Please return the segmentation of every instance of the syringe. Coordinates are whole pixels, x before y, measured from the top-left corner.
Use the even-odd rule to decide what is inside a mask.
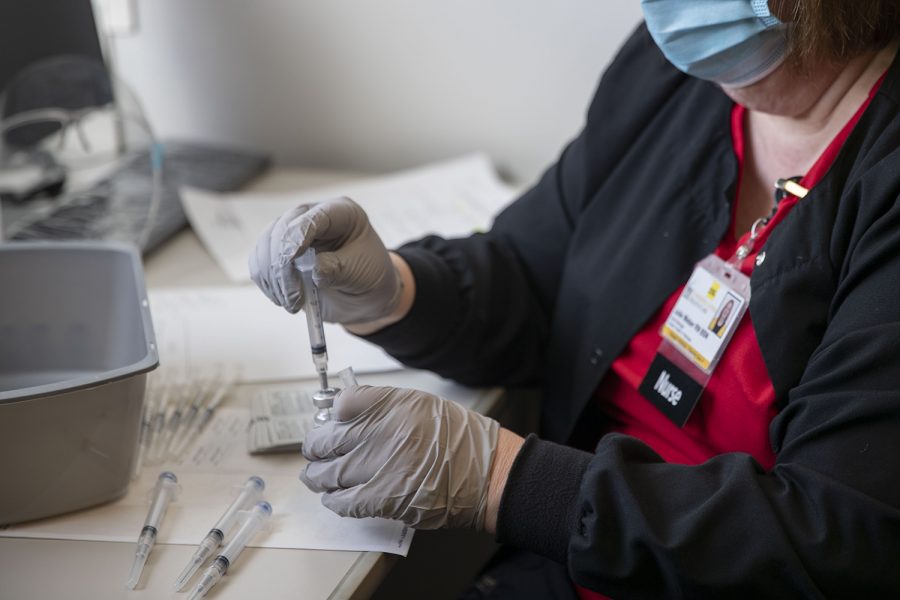
[[[205,400],[210,395],[215,379],[199,382],[192,396],[193,398],[189,408],[182,417],[179,426],[179,428],[170,440],[167,448],[168,456],[173,459],[177,458],[186,445],[186,440]]]
[[[140,580],[141,574],[150,552],[155,544],[158,530],[169,504],[176,496],[179,489],[176,476],[172,473],[167,471],[160,474],[154,490],[150,508],[138,540],[134,561],[126,585],[126,589],[134,589]]]
[[[151,425],[144,459],[149,465],[157,461],[157,447],[164,428],[170,393],[170,384],[161,384],[158,391],[157,402],[155,407],[156,411],[151,421]]]
[[[321,389],[328,389],[327,363],[328,359],[324,329],[317,287],[313,279],[313,272],[316,254],[314,249],[310,246],[300,257],[295,260],[295,264],[300,271],[302,282],[304,298],[304,311],[306,315],[308,329],[313,361],[319,376]]]
[[[143,410],[141,427],[137,455],[132,475],[132,479],[136,479],[139,475],[142,468],[147,451],[151,441],[151,425],[155,410],[155,406],[156,394],[149,384],[145,393],[145,402]]]
[[[231,504],[200,543],[191,560],[179,577],[174,586],[175,591],[181,590],[211,554],[221,546],[224,538],[238,521],[239,512],[247,509],[258,501],[265,487],[265,483],[260,477],[251,476],[244,485],[240,492]]]
[[[168,449],[181,424],[182,417],[190,402],[195,385],[189,382],[186,382],[178,387],[179,395],[175,400],[173,410],[167,421],[163,432],[158,441],[156,458],[160,461],[164,461],[168,453]]]
[[[230,380],[219,385],[218,389],[214,392],[207,406],[200,411],[189,430],[187,430],[177,446],[174,447],[173,452],[177,455],[181,455],[186,448],[200,435],[211,420],[217,408],[227,396],[231,389],[232,385]]]
[[[268,502],[263,501],[256,504],[249,513],[232,540],[228,542],[223,551],[215,559],[205,572],[188,600],[196,600],[205,596],[227,571],[230,566],[238,557],[251,539],[262,527],[271,514],[272,508]]]

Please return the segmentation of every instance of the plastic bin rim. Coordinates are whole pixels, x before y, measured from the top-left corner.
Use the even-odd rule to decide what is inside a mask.
[[[0,404],[7,404],[49,396],[79,391],[124,379],[154,370],[159,364],[157,346],[149,308],[140,255],[136,247],[127,243],[108,241],[17,241],[13,242],[0,242],[0,253],[44,249],[54,251],[76,250],[83,251],[116,252],[127,255],[132,264],[133,271],[136,275],[134,279],[140,304],[141,317],[146,340],[145,354],[141,359],[124,367],[105,371],[102,375],[71,379],[66,381],[7,391],[0,391]]]

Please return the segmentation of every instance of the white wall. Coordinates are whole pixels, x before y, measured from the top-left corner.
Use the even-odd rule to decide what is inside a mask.
[[[281,164],[323,166],[375,171],[397,169],[476,150],[488,151],[500,169],[515,180],[526,181],[538,175],[582,124],[584,113],[601,71],[640,18],[639,0],[301,0],[139,0],[139,33],[116,39],[114,46],[120,73],[142,96],[151,119],[162,135],[267,148]]]

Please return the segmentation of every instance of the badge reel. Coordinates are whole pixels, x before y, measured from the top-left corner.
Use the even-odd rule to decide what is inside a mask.
[[[660,331],[662,341],[647,374],[638,390],[680,428],[685,424],[698,401],[732,336],[748,307],[750,298],[750,278],[714,254],[699,262]]]

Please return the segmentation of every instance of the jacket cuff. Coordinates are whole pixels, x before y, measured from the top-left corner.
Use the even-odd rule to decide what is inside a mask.
[[[539,439],[533,434],[527,437],[512,466],[500,501],[497,529],[497,541],[537,553],[563,564],[567,562],[567,551],[570,538],[577,526],[578,514],[577,508],[580,485],[592,455],[586,452]]]
[[[384,348],[386,352],[402,361],[404,358],[420,355],[447,338],[455,328],[455,322],[447,316],[458,314],[461,302],[456,285],[448,290],[446,282],[456,282],[456,276],[443,259],[429,250],[409,245],[394,251],[408,263],[414,277],[416,290],[414,302],[408,314],[402,320],[362,338]]]

